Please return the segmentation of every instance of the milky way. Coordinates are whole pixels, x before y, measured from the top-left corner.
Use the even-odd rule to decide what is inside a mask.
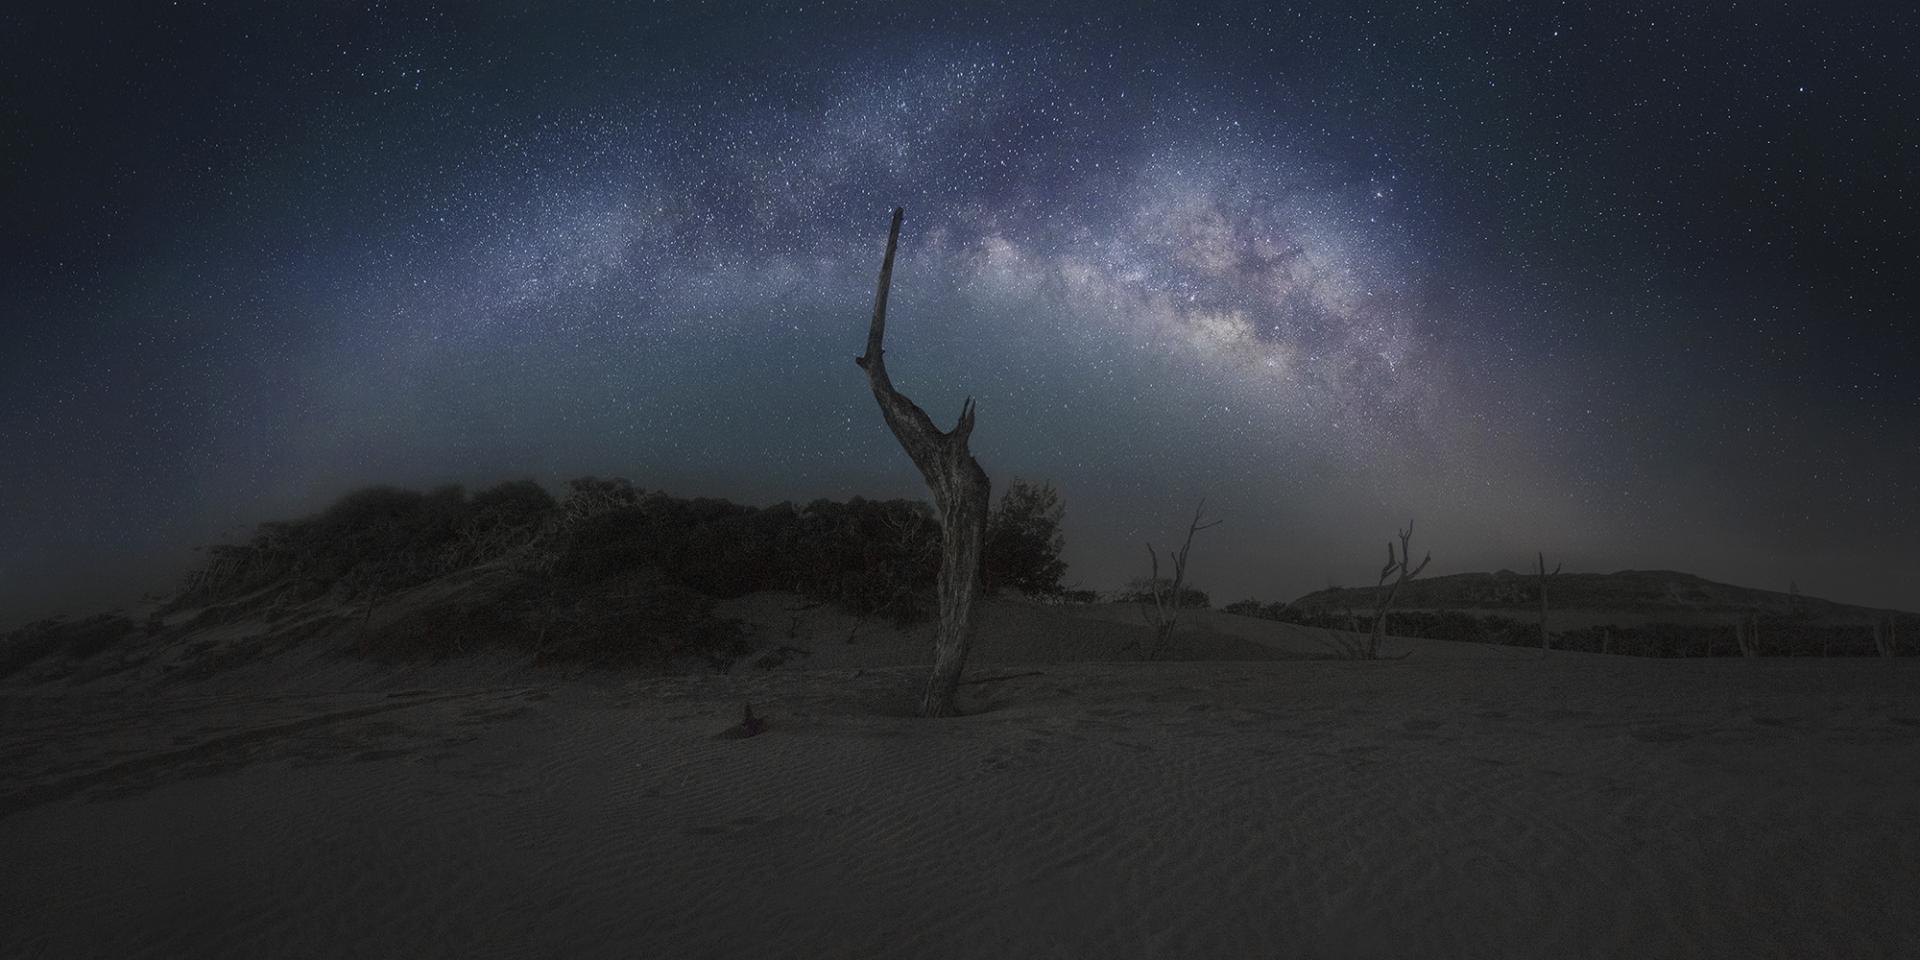
[[[889,348],[897,384],[943,421],[978,397],[977,453],[995,480],[1052,479],[1068,503],[1069,579],[1104,589],[1140,573],[1144,540],[1168,538],[1201,496],[1224,521],[1196,551],[1195,577],[1219,599],[1284,597],[1366,576],[1384,538],[1413,516],[1438,572],[1519,567],[1539,548],[1580,569],[1664,568],[1865,602],[1916,605],[1920,564],[1888,530],[1920,531],[1919,345],[1912,330],[1914,228],[1912,23],[1771,14],[1596,17],[1447,7],[1109,14],[1099,6],[930,13],[908,7],[708,9],[672,4],[642,10],[141,12],[111,29],[64,14],[22,15],[6,59],[26,96],[9,203],[29,229],[28,251],[7,266],[17,348],[4,360],[0,605],[39,614],[113,578],[146,585],[191,559],[177,548],[315,507],[355,486],[619,474],[647,487],[751,501],[924,494],[853,368],[891,206],[907,207]]]

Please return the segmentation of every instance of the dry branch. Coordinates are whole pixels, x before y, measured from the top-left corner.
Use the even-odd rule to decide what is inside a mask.
[[[893,387],[885,366],[884,343],[887,301],[904,209],[894,209],[864,355],[856,358],[880,407],[886,424],[923,476],[933,496],[941,528],[941,564],[936,585],[940,621],[933,670],[921,704],[922,716],[937,717],[952,713],[955,690],[963,670],[971,637],[973,605],[978,592],[990,494],[990,481],[967,447],[976,418],[972,397],[966,399],[954,430],[941,432],[922,409]]]
[[[1376,587],[1376,595],[1379,599],[1372,630],[1363,652],[1363,659],[1377,659],[1386,632],[1387,618],[1391,606],[1404,583],[1420,574],[1431,561],[1431,553],[1427,554],[1420,565],[1409,570],[1410,552],[1410,539],[1414,522],[1410,519],[1407,530],[1399,531],[1400,551],[1397,558],[1392,540],[1387,543],[1388,560],[1381,570]],[[1389,577],[1397,574],[1397,578],[1382,597],[1379,592]]]
[[[1153,603],[1148,619],[1155,629],[1151,646],[1143,652],[1145,659],[1157,659],[1168,652],[1184,600],[1185,580],[1193,537],[1198,531],[1208,529],[1219,524],[1220,520],[1202,522],[1205,500],[1198,503],[1181,549],[1171,555],[1174,571],[1169,597],[1167,590],[1158,574],[1158,555],[1150,542],[1146,546],[1150,559],[1149,589]]]

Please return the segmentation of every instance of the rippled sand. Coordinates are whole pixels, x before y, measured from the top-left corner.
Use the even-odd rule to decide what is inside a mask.
[[[900,667],[628,682],[265,697],[8,697],[0,829],[6,956],[1202,957],[1920,956],[1920,922],[1908,902],[1920,859],[1920,679],[1916,661],[1644,661],[1563,655],[1545,659],[1415,659],[1375,662],[982,665],[964,694],[971,716],[931,723],[906,716],[922,672]],[[727,736],[748,700],[771,727],[752,739]]]

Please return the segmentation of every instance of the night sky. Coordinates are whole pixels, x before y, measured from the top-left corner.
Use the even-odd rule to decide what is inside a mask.
[[[1909,4],[1470,4],[1150,6],[1130,3],[894,4],[314,4],[79,4],[0,12],[0,181],[9,251],[0,260],[0,622],[90,607],[167,581],[206,544],[318,507],[356,486],[624,475],[645,488],[749,502],[927,495],[856,369],[892,206],[907,207],[890,317],[889,369],[901,389],[949,427],[968,393],[980,404],[972,448],[994,481],[1051,479],[1067,505],[1069,581],[1104,590],[1145,572],[1145,542],[1176,539],[1199,497],[1224,523],[1197,538],[1191,578],[1219,602],[1373,582],[1385,541],[1411,517],[1431,575],[1526,566],[1539,549],[1571,570],[1664,569],[1872,605],[1920,607],[1920,240],[1920,19]]]

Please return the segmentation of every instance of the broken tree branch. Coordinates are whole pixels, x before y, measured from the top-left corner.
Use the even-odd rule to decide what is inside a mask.
[[[941,565],[936,586],[940,621],[932,673],[921,703],[922,716],[937,717],[952,714],[954,696],[970,645],[973,605],[978,592],[990,493],[990,480],[967,448],[975,420],[975,403],[967,397],[954,430],[941,432],[924,411],[894,387],[886,369],[884,343],[887,301],[905,208],[894,209],[864,354],[855,360],[865,374],[888,427],[922,475],[933,496],[941,530]]]

